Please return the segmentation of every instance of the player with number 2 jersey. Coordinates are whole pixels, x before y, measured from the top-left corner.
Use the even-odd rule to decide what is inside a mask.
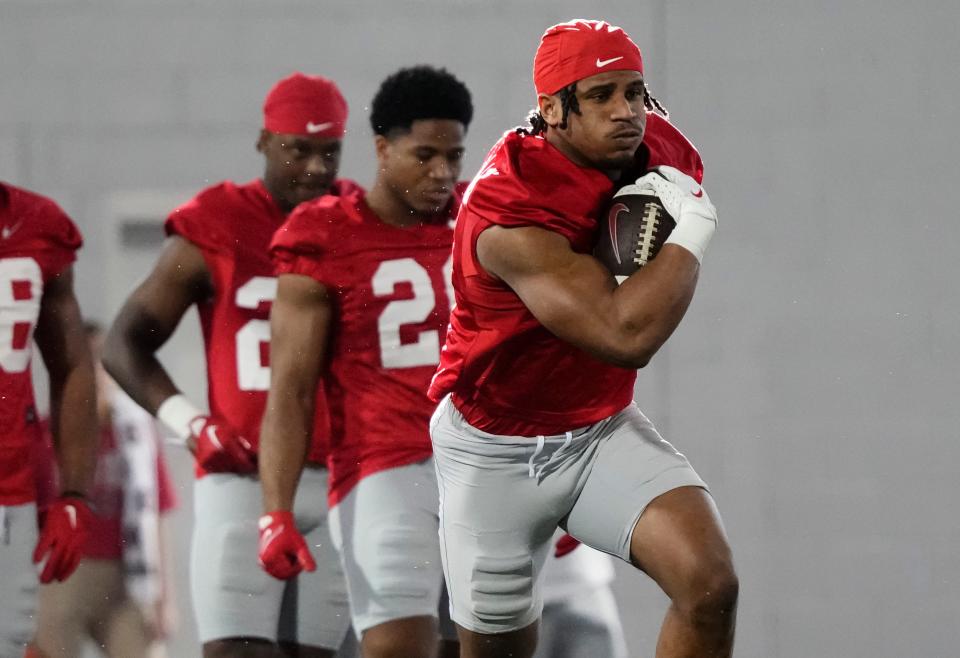
[[[326,368],[326,387],[331,420],[330,463],[331,536],[341,555],[349,593],[352,620],[366,658],[401,655],[416,658],[437,655],[438,629],[446,639],[453,639],[453,626],[439,624],[442,583],[438,535],[438,491],[428,428],[434,406],[425,393],[437,363],[451,307],[449,281],[453,228],[462,189],[457,183],[463,151],[463,139],[473,113],[468,89],[447,71],[423,66],[398,71],[383,82],[373,101],[371,116],[378,162],[378,174],[371,191],[324,197],[299,207],[274,238],[272,248],[279,276],[278,292],[271,316],[271,389],[261,435],[260,469],[266,514],[261,521],[262,535],[272,541],[260,558],[265,562],[285,556],[293,572],[312,563],[305,543],[288,521],[304,453],[304,437],[310,411],[301,401]],[[441,655],[458,655],[456,645],[444,642]]]
[[[273,234],[297,205],[323,194],[352,190],[355,184],[336,180],[347,105],[332,80],[296,73],[275,84],[264,105],[264,125],[257,146],[267,160],[264,177],[245,184],[225,182],[205,190],[169,215],[165,227],[170,238],[152,273],[131,296],[114,324],[105,352],[105,365],[125,390],[195,452],[198,478],[195,487],[195,518],[191,563],[191,586],[197,625],[205,656],[260,656],[273,643],[304,646],[321,655],[332,655],[342,641],[348,626],[345,590],[337,556],[330,545],[325,507],[311,503],[310,490],[322,497],[327,485],[325,442],[328,430],[321,389],[310,392],[320,410],[311,429],[310,466],[304,476],[305,502],[297,508],[296,524],[316,543],[325,547],[318,572],[299,579],[296,596],[284,595],[288,584],[268,577],[257,563],[259,486],[255,478],[259,428],[269,382],[269,311],[277,289],[268,247]],[[154,355],[192,304],[198,308],[206,352],[209,412],[204,413],[174,386]]]

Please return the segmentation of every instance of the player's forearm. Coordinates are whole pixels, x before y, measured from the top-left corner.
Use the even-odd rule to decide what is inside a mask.
[[[159,406],[167,399],[180,392],[155,354],[167,337],[158,340],[158,329],[150,326],[146,317],[135,309],[124,308],[111,328],[105,341],[102,360],[106,370],[129,396],[148,412],[155,415]]]
[[[292,510],[298,483],[304,467],[309,447],[311,421],[313,416],[313,399],[306,400],[303,396],[281,394],[274,396],[272,391],[262,423],[259,456],[259,468],[265,511]]]
[[[699,263],[689,252],[678,246],[666,245],[654,261],[631,276],[613,292],[614,319],[612,348],[615,357],[634,367],[644,367],[653,356],[673,333],[683,318],[693,297],[699,274]]]
[[[89,358],[81,358],[62,374],[51,377],[51,420],[60,474],[61,490],[87,494],[92,482],[99,437],[97,422],[95,391],[95,376],[92,363]]]

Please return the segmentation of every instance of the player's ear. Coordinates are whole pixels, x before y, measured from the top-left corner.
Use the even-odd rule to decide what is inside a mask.
[[[562,104],[558,96],[543,94],[538,94],[538,106],[540,113],[544,120],[549,126],[554,127],[558,126],[562,121]]]
[[[256,147],[257,151],[261,153],[265,153],[269,143],[272,133],[263,128],[260,132],[258,139],[256,143]]]
[[[391,145],[390,141],[386,136],[377,134],[374,138],[375,151],[378,162],[382,164],[388,159],[389,151]]]

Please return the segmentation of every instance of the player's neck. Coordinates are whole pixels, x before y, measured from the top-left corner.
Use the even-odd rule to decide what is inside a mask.
[[[410,207],[394,195],[386,184],[378,179],[365,197],[366,204],[383,223],[402,228],[420,225],[424,222],[425,217],[412,211]]]
[[[545,134],[546,141],[563,154],[566,158],[579,167],[583,168],[594,169],[605,174],[612,180],[618,180],[621,173],[621,169],[608,169],[600,168],[588,160],[575,148],[556,131],[552,131],[548,129]]]

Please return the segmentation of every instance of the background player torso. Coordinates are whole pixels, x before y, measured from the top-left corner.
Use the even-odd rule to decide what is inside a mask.
[[[259,179],[242,185],[226,182],[208,189],[172,213],[167,223],[167,232],[181,235],[201,249],[209,271],[214,290],[212,297],[198,305],[207,361],[209,406],[212,414],[225,420],[256,446],[269,386],[269,311],[276,294],[276,281],[268,251],[271,237],[286,217],[274,202]],[[328,425],[322,393],[318,391],[318,398],[310,460],[321,464],[325,459],[324,446]]]
[[[343,221],[336,223],[325,238],[319,271],[312,273],[329,289],[334,301],[336,317],[330,345],[329,371],[326,385],[331,421],[331,503],[339,501],[360,478],[375,472],[425,459],[432,454],[427,424],[435,406],[425,392],[438,363],[449,317],[452,292],[450,284],[452,221],[458,207],[459,193],[451,206],[450,216],[439,222],[401,229],[381,222],[358,193],[338,206]]]
[[[57,205],[44,197],[0,183],[0,505],[22,504],[34,500],[35,495],[31,456],[34,445],[41,435],[36,413],[30,369],[34,331],[39,317],[44,284],[71,264],[82,241],[78,230]]]

